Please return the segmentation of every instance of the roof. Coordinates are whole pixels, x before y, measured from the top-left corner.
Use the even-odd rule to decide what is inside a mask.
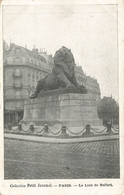
[[[38,50],[39,49],[36,49],[30,50],[24,47],[16,45],[17,44],[12,43],[11,45],[10,43],[10,46],[8,50],[4,50],[4,54],[2,55],[6,56],[4,55],[8,56],[6,55],[11,55],[13,50],[18,49],[16,48],[21,48],[22,52],[22,54],[27,56],[27,55],[34,58],[44,62],[46,62],[46,60],[43,56],[39,55]]]

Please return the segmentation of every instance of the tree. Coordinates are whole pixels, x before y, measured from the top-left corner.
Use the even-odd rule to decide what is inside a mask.
[[[109,121],[113,122],[111,123],[113,124],[118,124],[119,122],[119,106],[117,102],[111,97],[103,97],[99,103],[98,108],[98,114],[101,119],[102,119],[103,123],[103,125],[107,125],[105,124]]]

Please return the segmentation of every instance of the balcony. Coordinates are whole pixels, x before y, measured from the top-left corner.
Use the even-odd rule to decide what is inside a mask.
[[[14,95],[5,95],[4,98],[5,101],[10,100],[25,100],[26,99],[30,97],[27,95],[22,95],[18,96]]]

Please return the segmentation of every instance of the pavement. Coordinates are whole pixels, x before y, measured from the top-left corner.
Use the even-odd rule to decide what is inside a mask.
[[[50,143],[44,142],[40,140],[33,140],[29,137],[25,136],[30,140],[24,139],[18,139],[15,137],[9,137],[9,134],[5,134],[4,149],[4,178],[7,179],[83,179],[114,178],[120,178],[119,149],[119,140],[117,135],[111,135],[106,139],[98,140],[98,136],[93,138],[85,138],[85,141],[80,143],[75,142],[75,143],[69,142],[71,143],[62,143],[58,142]],[[72,139],[77,139],[76,137]]]

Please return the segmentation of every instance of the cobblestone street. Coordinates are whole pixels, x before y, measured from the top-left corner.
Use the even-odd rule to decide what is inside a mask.
[[[96,178],[94,179],[101,178],[119,178],[119,143],[117,139],[113,140],[98,141],[92,142],[79,143],[57,144],[44,143],[28,142],[20,140],[5,139],[4,145],[5,149],[4,157],[5,161],[4,168],[5,176],[4,174],[5,179],[81,179]]]

